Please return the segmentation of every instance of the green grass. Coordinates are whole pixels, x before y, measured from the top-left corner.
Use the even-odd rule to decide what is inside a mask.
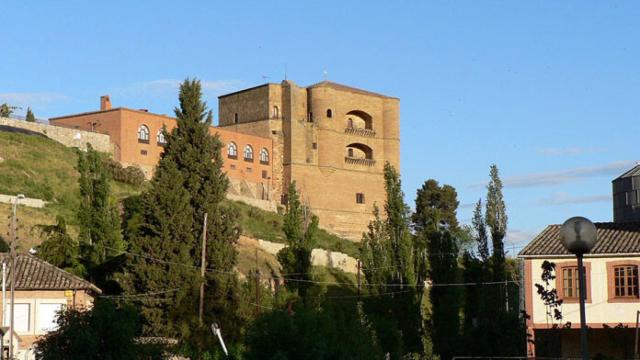
[[[240,220],[242,226],[243,234],[247,236],[273,242],[281,243],[285,243],[285,235],[282,230],[283,216],[272,212],[262,210],[251,206],[239,201],[229,201],[230,204],[238,209],[241,215]],[[317,247],[333,251],[339,251],[354,257],[359,257],[359,245],[352,241],[341,238],[324,230],[319,229],[316,237]]]
[[[0,131],[0,155],[3,159],[0,163],[0,193],[13,195],[21,193],[30,198],[39,198],[49,202],[44,209],[27,209],[23,207],[23,227],[34,244],[38,244],[37,224],[52,224],[58,214],[66,218],[73,234],[76,223],[76,213],[79,203],[78,173],[75,168],[77,160],[76,150],[64,146],[57,142],[42,136]],[[282,229],[283,215],[262,210],[240,202],[228,201],[240,211],[240,222],[244,235],[273,242],[284,243],[285,237]],[[317,247],[333,251],[340,251],[354,257],[358,257],[358,244],[319,229],[317,236]],[[119,182],[111,181],[112,195],[119,200],[141,192],[146,184],[141,188]],[[10,206],[0,206],[0,217],[6,219],[10,210]],[[0,219],[0,227],[5,223]]]

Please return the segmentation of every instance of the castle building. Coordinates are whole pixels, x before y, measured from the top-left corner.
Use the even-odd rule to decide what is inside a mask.
[[[373,216],[374,203],[382,208],[385,198],[383,170],[385,161],[399,169],[399,99],[326,81],[306,87],[301,87],[286,79],[280,84],[270,83],[220,96],[218,126],[209,128],[212,134],[218,134],[224,145],[224,168],[231,182],[230,194],[264,200],[285,202],[288,185],[294,180],[304,202],[319,217],[322,228],[358,242]],[[176,126],[176,119],[146,111],[112,107],[108,96],[102,96],[100,111],[50,118],[50,124],[97,132],[109,135],[114,146],[114,159],[125,166],[138,165],[150,176],[163,150],[162,127],[169,131]]]
[[[284,194],[289,183],[295,181],[303,200],[320,219],[320,226],[348,238],[359,241],[373,215],[374,203],[382,208],[385,198],[383,170],[385,161],[399,169],[399,99],[326,81],[306,87],[300,87],[293,82],[286,80],[279,84],[270,83],[228,94],[219,97],[219,128],[236,132],[272,138],[273,142],[274,162],[274,188],[276,192]]]
[[[147,178],[151,177],[154,168],[158,162],[164,149],[164,140],[163,126],[169,133],[177,124],[176,119],[163,115],[151,113],[146,110],[136,110],[122,107],[112,108],[109,96],[101,96],[101,110],[52,118],[49,119],[50,124],[58,126],[96,132],[109,135],[114,148],[113,158],[124,166],[139,166],[143,171]],[[230,180],[229,194],[241,196],[251,199],[268,200],[273,198],[273,190],[272,139],[230,131],[212,126],[209,131],[213,135],[217,134],[224,145],[224,168]]]

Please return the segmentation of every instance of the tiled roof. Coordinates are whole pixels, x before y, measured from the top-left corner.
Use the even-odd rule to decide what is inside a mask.
[[[90,282],[52,265],[34,256],[26,254],[18,254],[16,258],[16,279],[15,290],[90,290],[96,293],[100,294],[101,290]],[[11,269],[9,265],[9,257],[7,253],[0,253],[0,261],[7,261],[7,288],[10,288],[11,276]]]
[[[395,98],[389,96],[352,87],[337,83],[329,81],[324,81],[308,86],[308,88],[320,87],[324,86],[332,88],[338,90],[351,92],[360,94],[369,95],[386,98]]]
[[[630,177],[639,176],[640,174],[640,164],[637,164],[632,168],[621,175],[617,178],[616,177],[616,181],[618,179]]]
[[[597,231],[597,243],[590,253],[595,255],[636,254],[640,255],[640,221],[633,222],[609,222],[595,223]],[[560,256],[564,255],[573,256],[564,247],[561,242],[559,235],[561,225],[550,225],[539,234],[523,249],[518,253],[519,257],[552,256]]]

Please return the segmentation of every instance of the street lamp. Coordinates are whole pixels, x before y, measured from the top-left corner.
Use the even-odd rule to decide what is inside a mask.
[[[579,298],[580,310],[581,332],[581,347],[584,360],[589,360],[585,307],[586,282],[585,277],[585,272],[583,264],[583,255],[590,252],[595,245],[597,238],[596,227],[589,219],[582,217],[572,217],[563,223],[560,230],[560,238],[565,248],[572,253],[576,255],[578,261],[579,283]]]

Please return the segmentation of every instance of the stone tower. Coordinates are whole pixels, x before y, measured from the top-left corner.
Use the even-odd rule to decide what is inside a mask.
[[[374,202],[383,207],[385,197],[383,171],[385,161],[399,169],[399,99],[370,92],[326,81],[307,87],[301,87],[290,81],[284,81],[280,84],[267,84],[225,95],[219,97],[219,126],[230,130],[273,139],[273,184],[275,193],[283,195],[291,181],[296,181],[302,199],[320,219],[320,226],[330,231],[351,239],[359,241],[372,216]]]

